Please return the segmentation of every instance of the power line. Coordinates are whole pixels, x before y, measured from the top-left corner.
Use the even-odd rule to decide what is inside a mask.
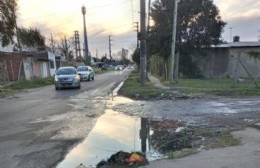
[[[54,13],[52,14],[44,15],[31,17],[25,18],[19,18],[16,20],[23,21],[34,19],[38,19],[37,20],[40,18],[51,17],[51,16],[60,15],[56,13]]]
[[[134,17],[133,4],[133,0],[129,0],[131,1],[131,6],[132,18],[132,22],[134,22]]]

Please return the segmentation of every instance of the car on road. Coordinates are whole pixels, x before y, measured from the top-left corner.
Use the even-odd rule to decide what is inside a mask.
[[[85,81],[88,80],[86,81],[94,80],[95,76],[94,69],[93,71],[92,67],[88,66],[80,66],[77,68],[77,72],[79,76],[80,74],[80,79],[81,81]]]
[[[58,90],[62,89],[63,88],[75,88],[79,89],[81,88],[80,77],[77,72],[76,68],[72,67],[60,67],[56,72],[54,78],[55,89]]]
[[[124,65],[117,65],[116,67],[115,65],[115,70],[118,71],[122,71],[124,69]]]

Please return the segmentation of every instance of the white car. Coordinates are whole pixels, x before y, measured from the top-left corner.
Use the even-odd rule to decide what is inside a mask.
[[[122,71],[124,68],[124,66],[122,65],[117,65],[116,67],[115,65],[115,70],[118,71]]]
[[[77,72],[79,76],[80,74],[80,80],[83,81],[88,80],[86,81],[94,80],[95,76],[94,69],[93,71],[92,67],[88,66],[80,66],[77,68]]]

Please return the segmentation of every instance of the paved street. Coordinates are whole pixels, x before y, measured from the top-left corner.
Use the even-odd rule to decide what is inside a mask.
[[[68,152],[76,145],[84,140],[95,125],[97,120],[105,111],[105,109],[111,109],[120,113],[132,116],[144,117],[156,120],[173,119],[178,119],[186,122],[190,124],[205,124],[223,128],[240,128],[250,123],[259,121],[260,117],[260,101],[259,97],[243,98],[223,98],[221,97],[209,98],[174,100],[133,101],[119,96],[111,99],[110,92],[131,72],[128,70],[117,72],[110,72],[96,76],[95,81],[83,82],[81,90],[73,89],[68,89],[55,91],[54,86],[49,86],[37,89],[31,89],[4,99],[0,99],[0,165],[4,168],[55,168],[65,157]],[[162,162],[149,163],[151,167],[158,164],[162,167],[166,166],[171,167],[172,162]]]
[[[110,92],[114,88],[128,75],[130,71],[127,70],[118,72],[112,71],[105,74],[96,75],[95,81],[86,82],[82,82],[82,87],[80,90],[74,89],[68,89],[55,91],[54,86],[49,86],[37,89],[28,90],[5,99],[0,99],[0,167],[5,168],[49,168],[54,167],[60,162],[71,147],[71,146],[83,140],[95,123],[95,119],[104,112],[105,102]],[[83,124],[87,122],[89,124]]]

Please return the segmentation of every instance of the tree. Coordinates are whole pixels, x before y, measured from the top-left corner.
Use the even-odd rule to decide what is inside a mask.
[[[214,5],[212,0],[180,0],[178,6],[177,30],[176,39],[176,49],[180,54],[180,72],[181,72],[188,77],[196,77],[200,75],[199,70],[196,65],[192,60],[192,56],[196,55],[194,51],[199,52],[201,48],[217,44],[221,42],[221,34],[226,23],[222,21],[220,16],[218,8]],[[153,4],[151,11],[151,16],[154,22],[154,25],[149,33],[148,44],[151,49],[151,53],[160,55],[166,62],[170,55],[171,50],[173,13],[174,5],[173,0],[156,0]]]
[[[132,59],[134,63],[135,62],[139,69],[140,65],[140,50],[141,49],[137,48],[132,55]]]
[[[45,38],[40,32],[37,28],[28,28],[30,29],[22,28],[18,28],[18,37],[20,41],[20,44],[22,48],[27,49],[33,47],[33,48],[41,46],[45,46]]]
[[[13,37],[15,34],[16,22],[16,18],[17,4],[16,0],[1,0],[0,7],[0,42],[2,47],[6,46],[12,42],[13,42]]]
[[[73,36],[69,37],[63,33],[59,33],[50,39],[50,45],[53,51],[51,51],[59,55],[64,56],[67,61],[72,61],[74,58],[74,51],[75,45],[74,38]]]
[[[73,49],[75,45],[74,46],[74,41],[72,37],[71,38],[67,38],[65,34],[63,37],[61,37],[58,43],[58,52],[63,56],[65,56],[66,60],[71,61],[72,61],[74,57],[73,54]]]

